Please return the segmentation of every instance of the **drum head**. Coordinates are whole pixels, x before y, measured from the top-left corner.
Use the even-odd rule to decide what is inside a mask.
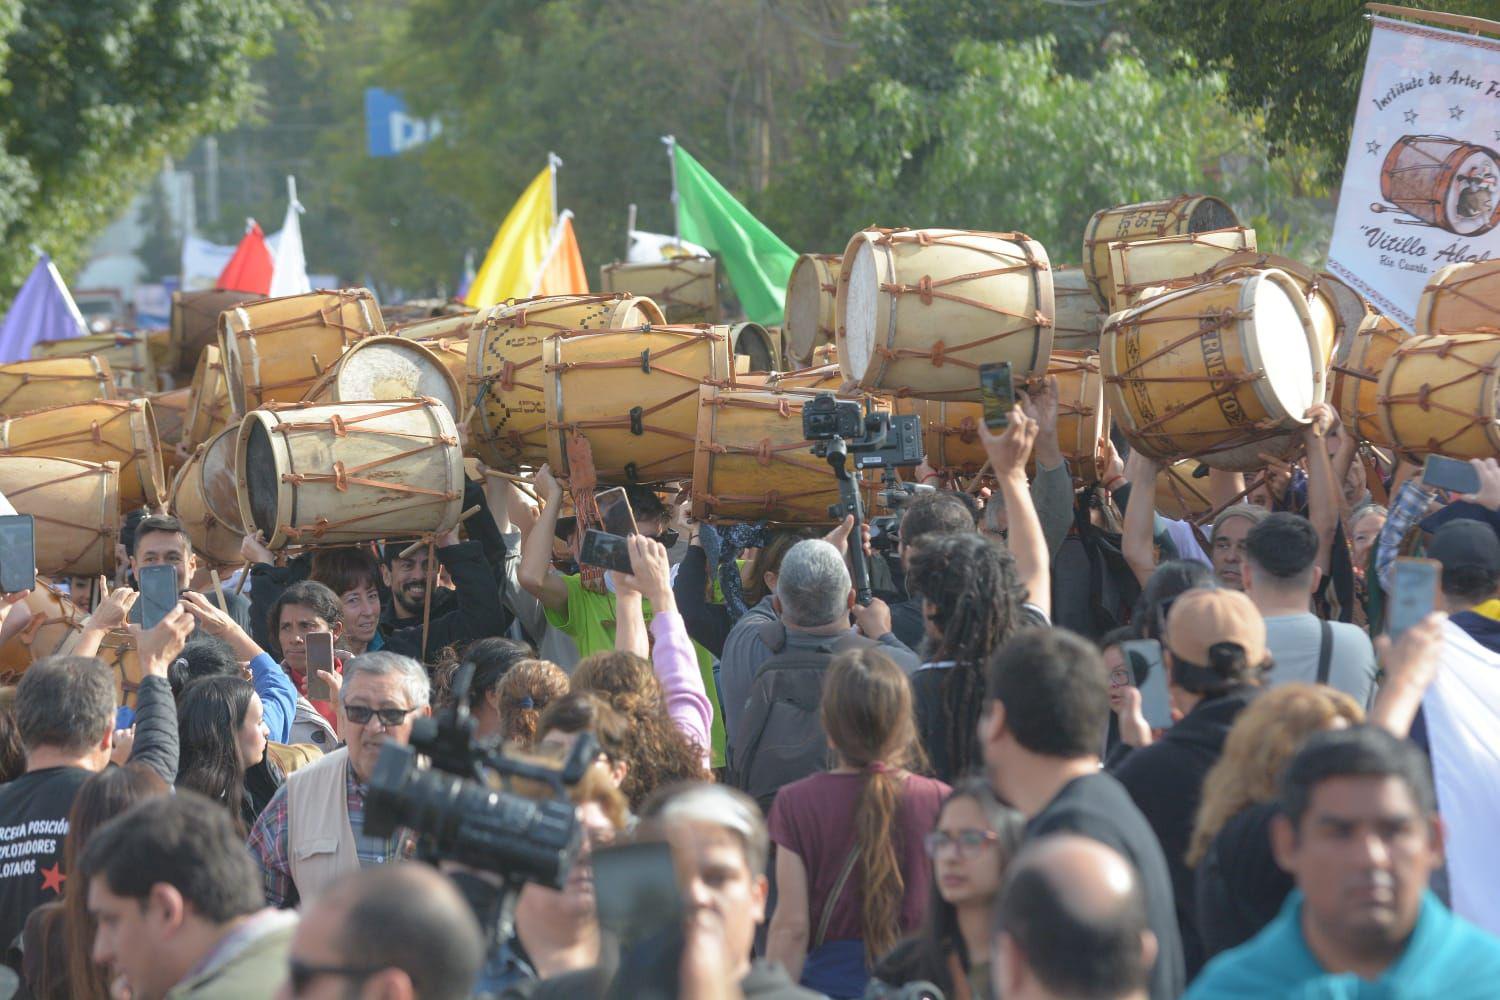
[[[874,351],[878,324],[877,313],[880,303],[878,264],[873,243],[868,240],[860,240],[848,269],[848,282],[845,307],[842,318],[844,325],[844,341],[841,349],[848,357],[842,359],[851,378],[860,379],[864,377]]]
[[[773,370],[776,365],[769,332],[761,324],[751,323],[743,323],[735,329],[733,348],[735,354],[749,357],[749,372],[768,372]]]
[[[1188,222],[1188,233],[1195,233],[1239,226],[1239,221],[1227,204],[1217,198],[1203,197],[1194,208]]]
[[[785,326],[788,346],[796,363],[803,364],[818,341],[822,296],[818,270],[813,260],[804,258],[794,266],[786,295]]]
[[[397,339],[371,340],[351,350],[341,363],[338,378],[339,398],[346,400],[387,400],[432,397],[443,403],[456,420],[461,419],[461,404],[454,393],[451,378],[441,364],[435,361],[429,352],[411,342]]]
[[[226,526],[237,531],[242,530],[242,518],[240,512],[234,468],[236,443],[238,426],[221,431],[206,445],[201,464],[202,495],[209,512]]]
[[[1319,399],[1314,374],[1322,359],[1315,361],[1305,311],[1298,309],[1291,295],[1298,293],[1291,279],[1271,280],[1271,275],[1261,275],[1254,282],[1252,308],[1256,348],[1270,394],[1288,417],[1300,422],[1307,409]]]
[[[278,509],[278,479],[272,442],[265,425],[261,420],[251,419],[244,431],[248,436],[245,445],[244,484],[249,501],[250,513],[254,523],[246,526],[247,533],[258,529],[263,532],[266,539],[271,540],[276,532]]]

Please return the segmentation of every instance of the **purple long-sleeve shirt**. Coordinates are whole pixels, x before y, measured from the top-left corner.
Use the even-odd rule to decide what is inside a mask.
[[[680,613],[673,611],[655,611],[648,627],[653,638],[652,661],[666,700],[669,716],[680,729],[697,742],[702,750],[705,768],[711,766],[711,736],[713,709],[704,684],[695,651]]]

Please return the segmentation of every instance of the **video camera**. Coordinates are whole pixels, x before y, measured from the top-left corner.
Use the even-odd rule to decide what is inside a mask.
[[[467,694],[475,667],[466,663],[458,670],[453,683],[454,705],[435,717],[415,720],[409,746],[388,742],[382,748],[367,791],[364,833],[378,837],[388,836],[401,826],[419,834],[419,854],[431,860],[448,860],[497,874],[512,888],[530,882],[561,889],[582,844],[582,833],[567,787],[577,783],[599,754],[593,734],[581,733],[561,769],[510,756],[474,738],[475,723],[468,713]],[[550,798],[536,799],[502,789],[504,778],[524,778],[553,790]],[[423,767],[418,754],[426,754],[433,766]]]

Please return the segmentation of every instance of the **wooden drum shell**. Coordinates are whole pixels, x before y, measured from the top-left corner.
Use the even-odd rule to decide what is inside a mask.
[[[0,416],[13,415],[52,406],[117,397],[108,363],[93,355],[78,356],[63,356],[14,362],[0,366]]]
[[[792,268],[786,291],[784,328],[788,363],[801,367],[809,366],[814,348],[834,341],[836,327],[836,297],[841,258],[840,254],[817,254],[805,253],[798,257]]]
[[[19,513],[32,515],[35,521],[35,552],[37,573],[49,577],[112,575],[116,565],[116,546],[120,520],[119,465],[37,455],[0,455],[0,492]]]
[[[121,513],[143,506],[158,507],[165,501],[168,484],[162,460],[161,444],[150,402],[143,398],[128,400],[102,400],[51,407],[0,421],[0,453],[77,459],[88,462],[119,462],[119,500]]]
[[[234,464],[238,430],[236,426],[223,429],[208,442],[197,447],[180,469],[173,483],[170,504],[171,512],[180,519],[192,542],[194,551],[199,557],[219,566],[235,565],[243,561],[240,550],[244,536],[239,505]]]
[[[1500,332],[1500,259],[1481,262],[1450,264],[1438,271],[1424,289],[1415,317],[1415,331],[1419,336],[1474,331]]]
[[[1438,454],[1461,459],[1492,458],[1500,453],[1500,384],[1500,333],[1459,333],[1406,339],[1395,350],[1382,368],[1378,391],[1379,415],[1390,446],[1411,456]]]
[[[1082,266],[1097,302],[1102,308],[1108,308],[1115,299],[1109,265],[1110,243],[1188,234],[1237,226],[1239,221],[1232,209],[1220,199],[1210,196],[1183,194],[1167,200],[1120,205],[1094,213],[1084,230]]]
[[[1378,404],[1380,377],[1386,362],[1408,336],[1403,327],[1384,316],[1372,316],[1351,336],[1342,341],[1331,370],[1330,399],[1346,428],[1358,439],[1379,447],[1392,447]]]

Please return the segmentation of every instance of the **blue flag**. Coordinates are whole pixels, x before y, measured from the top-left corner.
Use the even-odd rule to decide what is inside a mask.
[[[29,359],[32,347],[38,342],[78,337],[86,332],[84,321],[49,257],[43,252],[31,273],[21,287],[0,325],[0,364]]]

